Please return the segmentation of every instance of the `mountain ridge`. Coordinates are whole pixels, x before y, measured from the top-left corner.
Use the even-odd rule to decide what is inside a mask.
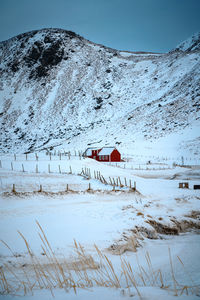
[[[26,152],[37,151],[59,145],[66,148],[71,147],[82,149],[86,148],[89,144],[99,140],[101,145],[115,144],[126,149],[128,145],[135,149],[136,141],[143,140],[151,142],[188,128],[199,122],[200,82],[200,75],[199,66],[200,58],[198,49],[184,52],[178,50],[163,54],[149,53],[140,53],[121,51],[93,43],[72,32],[58,29],[43,29],[22,34],[0,43],[0,102],[1,142],[0,150],[4,152]]]
[[[196,33],[191,36],[191,37],[186,40],[182,42],[178,45],[177,46],[175,49],[175,50],[182,51],[190,51],[188,52],[193,51],[200,50],[200,32],[196,32]]]

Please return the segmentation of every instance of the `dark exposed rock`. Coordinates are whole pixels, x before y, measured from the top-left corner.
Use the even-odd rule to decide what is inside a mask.
[[[39,43],[36,42],[26,57],[24,58],[26,63],[29,67],[34,66],[37,62],[37,66],[31,70],[29,77],[29,79],[33,79],[31,78],[38,79],[44,77],[48,75],[50,69],[60,63],[62,59],[64,54],[64,50],[62,47],[62,42],[58,40],[54,43],[53,43],[48,47],[47,48],[42,45],[42,43],[38,42]],[[67,59],[69,58],[64,58]]]
[[[37,61],[39,58],[41,54],[42,53],[39,51],[42,51],[34,46],[33,47],[27,57],[25,57],[25,60],[28,64],[29,62],[30,61],[37,62]]]
[[[15,62],[11,65],[11,69],[14,73],[18,71],[19,69],[19,63],[17,61],[13,61]]]
[[[41,65],[46,67],[50,67],[58,64],[62,59],[64,52],[64,50],[62,49],[60,49],[61,44],[60,41],[57,41],[57,42],[53,44],[48,48],[44,50],[40,59]]]
[[[53,42],[53,38],[52,40],[51,36],[47,36],[49,35],[45,36],[44,41],[44,43],[52,43]]]

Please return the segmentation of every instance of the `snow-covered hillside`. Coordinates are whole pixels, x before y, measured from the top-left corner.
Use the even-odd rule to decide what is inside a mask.
[[[158,147],[167,152],[170,145],[176,151],[192,151],[194,155],[199,155],[200,141],[198,130],[200,123],[200,61],[199,38],[191,39],[180,46],[176,50],[166,54],[140,53],[118,51],[104,46],[95,44],[79,36],[72,32],[59,29],[45,29],[26,33],[0,43],[0,92],[1,152],[30,152],[58,146],[67,149],[84,149],[89,145],[99,146],[108,145],[115,145],[125,151],[129,149],[133,152],[141,151],[140,147]]]
[[[188,51],[200,50],[200,32],[198,32],[192,36],[185,41],[181,43],[177,46],[175,50]]]

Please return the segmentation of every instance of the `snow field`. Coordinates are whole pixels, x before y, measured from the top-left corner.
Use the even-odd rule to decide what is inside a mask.
[[[102,163],[89,159],[80,159],[74,156],[66,157],[52,156],[50,161],[49,157],[39,152],[38,161],[34,155],[28,155],[28,159],[23,155],[17,155],[16,160],[13,155],[1,156],[1,163],[0,174],[1,178],[0,211],[0,239],[7,243],[13,252],[14,256],[5,245],[0,244],[0,257],[1,265],[9,264],[15,270],[20,273],[24,264],[30,264],[25,244],[17,231],[21,232],[27,240],[36,257],[40,260],[41,264],[45,266],[45,259],[38,234],[37,220],[42,227],[51,245],[56,256],[61,263],[65,257],[67,262],[74,261],[74,239],[82,245],[88,255],[92,255],[95,262],[99,260],[93,244],[96,244],[113,264],[117,277],[121,278],[119,290],[112,290],[101,287],[93,286],[94,296],[105,295],[105,299],[113,295],[116,299],[129,296],[132,292],[136,300],[141,298],[135,289],[128,290],[126,278],[121,276],[121,261],[119,256],[114,256],[107,249],[112,245],[122,245],[128,242],[132,235],[132,229],[137,228],[152,229],[149,219],[170,226],[172,218],[180,222],[191,220],[191,211],[200,211],[199,191],[192,189],[193,184],[199,183],[199,169],[175,167],[165,160],[159,161],[155,158],[148,165],[149,157],[131,158],[127,161],[119,163]],[[145,300],[151,293],[153,298],[172,299],[175,292],[173,279],[171,273],[168,249],[170,246],[175,276],[182,285],[198,285],[199,271],[199,236],[194,233],[187,234],[183,233],[176,237],[163,235],[164,239],[151,240],[144,237],[139,242],[141,247],[137,248],[137,254],[128,251],[122,255],[133,267],[139,291]],[[94,178],[94,171],[99,171],[109,183],[109,177],[135,182],[139,193],[130,192],[128,188],[113,192],[113,187],[102,183]],[[151,258],[153,270],[162,270],[163,279],[172,291],[158,289],[162,284],[155,284],[146,259],[147,250]],[[78,290],[77,299],[90,299],[91,292]],[[145,286],[138,274],[139,266],[143,266],[148,275],[145,279]],[[190,189],[178,189],[178,183],[186,178],[189,183]],[[92,179],[86,179],[82,176],[78,176],[82,170],[90,169]],[[78,193],[59,193],[65,190],[66,184],[73,187]],[[192,275],[193,283],[191,283],[177,256],[181,258],[187,271]],[[10,187],[15,182],[18,193],[10,193]],[[94,193],[84,192],[88,187],[89,181],[93,190],[99,190]],[[33,193],[42,184],[46,193]],[[73,289],[66,294],[69,300],[74,298]],[[190,295],[187,299],[196,299],[195,292],[191,297],[192,289],[188,288]],[[64,297],[62,291],[55,290],[56,297]],[[32,299],[44,293],[36,290]],[[184,299],[185,295],[180,297],[181,291],[179,286],[178,294],[180,299]],[[34,173],[36,164],[38,164],[38,173]],[[48,163],[51,167],[51,174],[48,173]],[[29,299],[30,295],[26,295],[24,299]],[[23,163],[25,172],[21,171]],[[136,169],[139,164],[142,169]],[[51,295],[49,291],[44,296]],[[11,168],[11,161],[13,165],[13,172]],[[59,164],[61,168],[61,175],[59,171]],[[69,175],[71,166],[72,174]],[[94,274],[88,270],[88,274]]]

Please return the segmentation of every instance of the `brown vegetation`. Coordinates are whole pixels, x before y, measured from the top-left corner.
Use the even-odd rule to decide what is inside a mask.
[[[22,290],[24,294],[33,293],[37,289],[47,289],[53,294],[54,288],[61,288],[66,290],[73,289],[75,293],[81,288],[90,288],[95,286],[121,288],[125,279],[126,288],[134,287],[140,299],[142,299],[141,291],[139,286],[155,286],[164,289],[173,289],[175,295],[180,295],[184,293],[189,293],[196,294],[200,286],[192,284],[186,285],[180,284],[175,276],[170,249],[169,250],[169,261],[171,270],[171,274],[173,282],[173,286],[168,286],[164,281],[161,269],[154,269],[149,253],[146,253],[146,259],[147,267],[146,269],[137,262],[139,271],[135,274],[134,267],[124,258],[120,256],[121,264],[121,269],[117,271],[109,258],[94,244],[95,253],[99,262],[95,262],[94,258],[86,252],[83,246],[74,240],[74,247],[76,258],[69,263],[64,259],[60,261],[53,250],[40,224],[37,222],[39,233],[38,233],[42,243],[42,253],[45,257],[46,263],[42,263],[40,259],[34,254],[24,235],[20,231],[19,233],[25,244],[29,255],[30,263],[21,265],[20,268],[14,268],[7,264],[2,265],[0,269],[0,294],[19,294]],[[129,246],[134,250],[136,246],[136,242],[133,238]],[[3,241],[4,245],[13,253],[11,248]],[[184,265],[181,259],[177,257],[184,269]]]

